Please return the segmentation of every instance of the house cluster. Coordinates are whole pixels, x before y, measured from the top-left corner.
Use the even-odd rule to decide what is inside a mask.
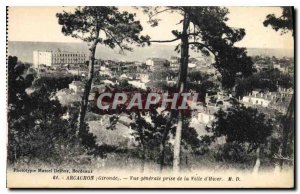
[[[132,80],[143,79],[144,82],[148,79],[146,75],[156,70],[160,70],[165,67],[177,71],[179,70],[180,62],[180,58],[176,56],[171,56],[169,59],[165,58],[149,58],[143,62],[137,61],[127,61],[107,60],[95,59],[94,64],[94,68],[95,76],[105,76],[108,78],[118,78],[122,76]],[[58,49],[55,51],[38,51],[40,50],[33,51],[33,66],[39,70],[38,72],[53,73],[58,73],[62,72],[65,74],[70,74],[80,76],[86,76],[88,69],[88,63],[86,53],[76,52],[62,51]],[[188,65],[189,71],[199,71],[211,75],[217,75],[218,73],[215,68],[211,66],[211,59],[207,57],[205,59],[204,57],[194,58],[190,57]],[[173,81],[172,79],[167,81]]]
[[[289,89],[279,87],[277,91],[275,92],[268,92],[270,91],[265,92],[257,90],[252,91],[251,93],[246,96],[243,97],[241,101],[245,106],[249,106],[257,108],[261,110],[266,110],[268,113],[268,109],[276,110],[284,114],[286,112],[291,99],[294,92],[292,88],[287,88]]]
[[[284,114],[286,113],[291,99],[293,94],[293,88],[281,88],[280,86],[276,92],[268,92],[270,91],[265,92],[257,90],[254,90],[250,93],[242,98],[235,99],[246,106],[246,107],[250,107],[257,108],[259,111],[264,113],[270,118],[274,116],[276,111],[280,112]],[[194,117],[197,118],[198,122],[203,124],[206,126],[211,126],[211,124],[215,119],[215,115],[214,115],[217,111],[221,109],[225,110],[233,105],[230,102],[233,98],[231,94],[227,94],[221,91],[214,95],[210,95],[206,94],[205,101],[202,105],[202,108],[198,110],[194,113]]]
[[[200,57],[196,58],[190,57],[189,60],[188,67],[189,71],[199,71],[209,75],[219,75],[218,71],[211,65],[212,63],[212,59],[208,57]],[[145,63],[147,68],[151,71],[155,70],[160,69],[163,67],[168,67],[173,70],[179,70],[180,64],[180,58],[176,56],[171,56],[169,60],[165,58],[148,58]]]
[[[134,86],[139,88],[146,89],[148,83],[151,81],[149,77],[150,73],[157,70],[161,70],[163,67],[170,68],[171,66],[179,68],[179,57],[171,57],[171,61],[164,58],[148,58],[145,62],[131,61],[133,62],[127,61],[108,61],[102,60],[97,61],[97,64],[101,64],[98,69],[96,64],[95,69],[96,75],[105,76],[109,80],[115,80],[112,82],[116,83],[116,81],[126,80]],[[174,80],[164,80],[168,82],[172,82]]]
[[[148,58],[145,63],[148,70],[149,69],[151,71],[159,69],[163,67],[169,67],[170,65],[170,61],[164,58]]]
[[[294,69],[294,68],[293,66],[286,63],[273,63],[273,68],[278,70],[283,73],[288,74],[293,73]]]
[[[279,58],[274,57],[262,56],[255,56],[251,58],[254,63],[254,68],[259,72],[265,71],[271,69],[276,69],[285,74],[293,74],[294,72],[294,62],[293,58],[284,57],[279,59]]]
[[[225,110],[231,106],[232,106],[230,102],[232,95],[230,94],[226,94],[225,92],[221,91],[213,95],[209,95],[206,92],[205,101],[202,105],[202,108],[197,110],[197,111],[194,115],[198,120],[201,123],[207,126],[211,126],[209,125],[215,120],[215,116],[214,115],[217,111],[221,109]]]
[[[294,60],[293,58],[285,57],[279,59],[274,57],[272,63],[273,61],[273,68],[276,69],[277,69],[283,73],[288,74],[293,74],[294,72]]]
[[[180,65],[180,58],[176,56],[168,58],[149,58],[143,62],[135,61],[127,61],[105,60],[95,59],[94,65],[95,80],[100,77],[99,82],[93,81],[89,100],[93,101],[97,91],[103,90],[108,86],[116,84],[124,80],[136,87],[146,89],[152,81],[158,80],[150,80],[150,73],[164,68],[168,68],[178,72]],[[88,65],[85,54],[77,52],[47,51],[34,51],[33,54],[34,67],[46,66],[44,67],[56,68],[60,71],[64,70],[71,74],[81,76],[87,75]],[[280,88],[275,92],[253,90],[251,93],[236,100],[248,107],[255,107],[261,111],[269,114],[275,110],[284,113],[287,111],[288,104],[294,92],[292,88],[288,89]],[[234,96],[221,90],[213,95],[206,94],[205,100],[201,105],[202,108],[197,110],[193,113],[193,117],[198,122],[205,126],[210,126],[215,119],[214,114],[221,109],[225,110],[233,105],[230,102]],[[293,62],[289,59],[280,59],[256,56],[254,59],[254,64],[258,71],[262,71],[266,69],[275,68],[282,72],[289,72],[290,65]],[[204,57],[196,58],[190,57],[188,65],[189,71],[197,71],[209,75],[213,80],[220,75],[216,69],[212,67],[213,59]],[[80,81],[74,81],[68,85],[72,95],[82,95],[84,88],[84,84]],[[176,83],[176,77],[167,77],[165,81],[169,84]]]
[[[68,98],[68,95],[72,96],[76,96],[79,98],[76,98],[78,102],[81,100],[81,96],[83,95],[84,89],[85,84],[81,81],[73,81],[69,84],[69,88],[70,93],[66,94],[68,93],[65,94],[65,98]],[[88,98],[89,102],[91,102],[95,100],[95,96],[97,92],[105,91],[106,87],[112,84],[116,84],[109,80],[105,80],[100,84],[92,84],[90,93]]]
[[[254,90],[246,96],[243,97],[241,101],[246,105],[244,106],[254,106],[254,107],[258,106],[267,107],[271,107],[271,105],[275,105],[279,102],[290,101],[291,98],[293,94],[293,89],[291,88],[287,89],[283,88],[279,88],[278,91],[274,92],[268,92],[270,91],[265,92],[257,90]]]

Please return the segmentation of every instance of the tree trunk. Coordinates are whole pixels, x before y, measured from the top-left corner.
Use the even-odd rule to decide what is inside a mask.
[[[89,65],[88,76],[84,89],[84,93],[82,97],[81,103],[80,110],[78,118],[77,129],[77,135],[80,134],[81,131],[84,124],[85,117],[88,104],[88,98],[90,93],[92,82],[94,70],[95,50],[96,52],[97,41],[94,41],[92,45],[89,50],[90,50],[89,59]]]
[[[189,159],[188,154],[186,154],[185,159],[186,166],[187,170],[191,171],[190,170]]]
[[[161,154],[160,155],[160,172],[162,172],[164,167],[164,163],[165,153],[165,142],[161,142],[160,149]]]
[[[187,83],[187,72],[189,55],[189,51],[188,36],[187,31],[190,22],[188,13],[185,11],[183,22],[183,30],[181,36],[181,54],[180,67],[179,74],[178,87],[179,93],[183,93],[186,88]],[[174,146],[173,167],[173,171],[175,172],[179,172],[180,168],[180,158],[181,142],[181,138],[183,123],[184,118],[183,111],[179,109],[178,118],[178,122],[176,130]]]
[[[282,157],[287,157],[287,150],[289,141],[289,137],[290,133],[294,130],[294,97],[295,93],[293,93],[293,95],[287,111],[286,116],[287,120],[286,121],[283,125],[283,131],[282,148],[281,153]],[[282,169],[284,162],[284,160],[280,160],[280,168]]]
[[[166,145],[165,147],[168,136],[169,132],[170,132],[172,123],[173,117],[174,116],[172,110],[171,113],[169,121],[168,121],[163,133],[160,146],[160,171],[162,172],[164,167],[165,151]]]
[[[171,126],[170,125],[172,118],[172,114],[170,120],[166,126],[166,127],[163,134],[160,147],[160,170],[162,173],[164,166],[165,150],[165,146],[166,142],[170,129]]]
[[[143,173],[145,168],[146,153],[145,152],[146,150],[145,149],[144,134],[142,128],[142,126],[138,125],[138,131],[140,138],[141,145],[142,157],[141,169],[141,173]],[[141,118],[140,112],[138,110],[137,112],[138,120],[142,119]],[[140,122],[139,120],[138,122]]]
[[[256,152],[256,161],[255,165],[253,169],[253,174],[257,174],[259,170],[260,166],[260,147],[257,147]]]
[[[280,161],[275,161],[274,173],[277,174],[279,174],[281,172]]]

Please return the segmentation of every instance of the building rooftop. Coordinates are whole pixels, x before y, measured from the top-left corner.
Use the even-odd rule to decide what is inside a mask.
[[[167,59],[163,58],[149,58],[146,60],[152,60],[156,62],[162,62],[169,61]]]
[[[34,50],[34,52],[45,52],[60,53],[75,54],[85,54],[85,53],[77,51],[65,51],[61,50],[57,49],[59,50]]]

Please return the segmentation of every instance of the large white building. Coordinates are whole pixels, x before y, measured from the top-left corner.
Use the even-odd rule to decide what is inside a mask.
[[[252,93],[247,96],[245,96],[242,98],[242,102],[247,106],[251,105],[252,106],[257,106],[268,107],[269,105],[272,101],[276,101],[277,97],[278,97],[276,93],[274,92],[270,92],[264,93],[254,90]]]
[[[280,112],[285,114],[286,112],[292,97],[294,91],[293,88],[286,89],[279,87],[277,92],[260,92],[256,90],[252,91],[253,92],[248,95],[243,97],[241,101],[245,106],[259,108],[259,107],[263,108],[267,108],[271,110],[276,110]]]
[[[35,67],[42,65],[50,67],[51,66],[71,65],[78,64],[84,64],[86,61],[86,55],[83,53],[75,52],[55,51],[33,51],[33,63]]]

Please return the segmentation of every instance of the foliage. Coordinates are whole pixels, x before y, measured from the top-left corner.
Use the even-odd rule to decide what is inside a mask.
[[[249,161],[250,161],[249,153],[247,153],[245,146],[241,144],[239,144],[235,142],[228,142],[223,145],[219,146],[216,146],[214,154],[215,159],[218,161],[227,161],[239,163],[243,163]]]
[[[44,80],[42,85],[35,85],[33,93],[26,94],[26,89],[31,86],[33,80],[30,74],[22,76],[24,69],[22,64],[17,64],[17,57],[8,57],[8,77],[9,81],[8,94],[9,98],[8,105],[8,158],[9,162],[14,163],[24,160],[28,162],[35,161],[42,161],[42,162],[59,164],[63,162],[74,162],[77,157],[81,157],[87,154],[92,154],[92,151],[96,149],[95,138],[88,131],[87,125],[84,132],[80,134],[81,142],[76,137],[76,133],[74,129],[74,112],[77,112],[77,109],[69,110],[70,118],[63,118],[67,110],[61,106],[58,100],[49,98],[51,92],[47,91],[53,87],[48,85],[53,83]]]
[[[32,88],[35,89],[35,88],[37,89],[42,87],[46,87],[45,88],[49,93],[58,91],[59,90],[66,88],[68,88],[70,83],[75,80],[76,80],[76,76],[69,76],[65,77],[39,77],[37,80],[36,78],[32,84]]]
[[[196,72],[189,72],[188,75],[190,82],[189,84],[188,82],[188,88],[197,92],[199,96],[198,95],[199,100],[203,102],[205,101],[205,97],[207,93],[212,94],[217,93],[218,89],[219,91],[219,86],[217,82],[213,80],[212,81],[210,76],[206,74],[204,74],[200,72],[194,71]]]
[[[278,17],[275,16],[275,14],[271,14],[267,15],[266,19],[263,23],[264,26],[266,27],[270,25],[275,31],[281,31],[282,34],[284,34],[288,32],[289,31],[293,31],[293,8],[291,7],[282,7],[282,15]]]
[[[23,78],[24,69],[25,71],[25,67],[24,65],[17,62],[18,61],[17,57],[15,57],[9,56],[8,61],[8,104],[17,104],[17,103],[25,100],[27,96],[25,90],[27,88],[30,86],[34,78],[31,74],[29,74],[24,77]]]
[[[79,121],[77,127],[77,131],[83,130],[85,117],[88,104],[88,98],[90,93],[94,72],[94,64],[96,48],[98,43],[105,45],[112,49],[119,47],[121,53],[127,50],[131,51],[132,49],[129,45],[134,43],[140,46],[144,46],[149,37],[147,36],[140,36],[140,33],[143,29],[139,21],[135,21],[135,14],[128,13],[127,11],[122,12],[121,13],[117,7],[93,6],[87,6],[83,7],[79,7],[75,8],[74,12],[69,12],[57,13],[58,22],[62,27],[62,32],[64,35],[74,37],[88,43],[90,47],[89,60],[89,67],[87,80],[85,84],[83,97],[82,98],[78,119]]]
[[[226,112],[221,109],[215,114],[216,119],[213,123],[211,128],[208,128],[208,131],[213,133],[211,140],[216,142],[221,137],[225,137],[226,145],[223,149],[224,152],[228,154],[225,158],[238,158],[238,153],[241,160],[241,162],[244,152],[248,154],[262,145],[267,145],[268,139],[271,135],[273,127],[270,120],[266,120],[264,113],[259,113],[256,109],[249,107],[248,108],[238,102],[234,102],[232,107],[228,108]],[[229,152],[231,148],[232,152]]]
[[[207,56],[213,55],[215,60],[213,66],[222,74],[222,83],[224,88],[230,88],[234,86],[235,80],[238,76],[247,77],[252,74],[253,70],[251,58],[247,56],[247,52],[245,48],[235,47],[234,44],[239,41],[242,40],[245,35],[245,30],[236,28],[229,27],[226,23],[228,20],[229,9],[222,7],[179,7],[176,6],[172,7],[144,7],[144,11],[149,17],[149,23],[156,27],[160,20],[157,16],[161,13],[166,12],[174,13],[175,12],[182,15],[182,16],[187,15],[188,19],[188,33],[187,33],[189,44],[193,50],[200,52]],[[171,40],[162,40],[160,41],[150,40],[150,42],[172,42],[183,38],[183,33],[173,29],[172,34],[176,37]],[[181,52],[179,44],[175,49],[176,51]],[[183,23],[182,19],[179,23]]]
[[[282,150],[278,149],[279,156],[280,155],[286,157],[293,156],[294,154],[294,129],[295,131],[294,124],[295,120],[294,119],[295,114],[294,111],[295,97],[295,93],[293,93],[293,95],[289,105],[288,108],[285,119],[281,120],[283,127],[281,145]],[[282,7],[282,15],[278,18],[273,14],[269,14],[264,22],[265,27],[266,26],[271,25],[273,29],[277,31],[280,30],[282,35],[283,34],[289,32],[287,31],[292,31],[292,35],[294,36],[293,22],[294,16],[294,11],[292,7]],[[281,168],[284,162],[282,159],[280,163]]]
[[[149,76],[149,79],[152,80],[163,80],[172,79],[176,77],[177,76],[177,72],[175,72],[175,71],[165,67],[164,67],[161,69],[153,71]]]
[[[235,78],[240,74],[244,77],[251,75],[253,70],[252,67],[252,63],[251,58],[247,56],[247,52],[245,48],[234,47],[234,44],[239,41],[242,40],[245,35],[245,30],[243,29],[233,28],[229,27],[226,23],[228,20],[227,16],[229,12],[227,8],[217,7],[205,7],[201,8],[195,7],[191,9],[191,20],[195,26],[195,30],[198,34],[195,38],[194,42],[202,42],[199,44],[195,44],[195,49],[200,51],[207,55],[211,55],[212,54],[215,58],[215,62],[212,66],[216,67],[222,76],[222,83],[224,88],[232,87],[235,82]]]
[[[171,138],[175,135],[176,123],[177,122],[176,117],[177,111],[163,110],[158,110],[159,104],[156,105],[152,105],[148,110],[128,110],[122,105],[118,106],[116,113],[115,115],[112,109],[111,111],[110,124],[107,128],[109,130],[117,130],[116,126],[119,121],[120,123],[120,115],[125,116],[131,120],[128,124],[133,132],[131,134],[137,144],[135,144],[137,149],[136,155],[143,160],[148,159],[160,163],[162,156],[164,159],[164,164],[172,165],[172,152]],[[189,126],[189,120],[187,116],[184,122],[185,129],[182,135],[182,141],[185,149],[192,152],[196,152],[200,144],[197,133],[194,128]],[[147,93],[150,92],[142,89],[136,88],[126,82],[124,82],[119,85],[112,87],[107,90],[112,91],[128,91],[127,96],[132,95],[136,93]],[[171,118],[171,113],[173,115]],[[97,109],[95,112],[97,113]]]
[[[133,50],[129,47],[128,43],[130,44],[137,43],[143,46],[148,37],[143,36],[139,36],[139,34],[143,29],[139,21],[135,20],[135,14],[128,13],[127,11],[122,12],[121,13],[117,7],[101,6],[85,6],[85,7],[77,7],[73,13],[69,12],[57,13],[58,21],[59,24],[62,25],[62,33],[67,36],[69,36],[83,40],[85,42],[95,42],[106,45],[111,48],[119,47],[121,51],[126,50]]]
[[[198,134],[196,130],[192,127],[189,126],[190,122],[190,118],[188,117],[186,117],[183,122],[183,126],[185,130],[183,130],[182,134],[182,138],[183,148],[189,151],[190,152],[198,152],[199,150],[201,141],[198,138]]]
[[[149,23],[153,26],[157,26],[160,20],[156,16],[164,12],[177,13],[184,17],[177,23],[182,25],[182,31],[174,30],[171,33],[176,37],[171,40],[151,40],[148,42],[158,42],[163,43],[167,42],[182,41],[175,48],[175,50],[181,53],[179,73],[177,84],[178,90],[181,92],[187,90],[187,77],[189,57],[189,53],[190,45],[193,50],[198,51],[207,56],[213,55],[215,60],[213,65],[219,72],[222,76],[222,88],[230,90],[235,84],[236,77],[247,77],[251,75],[253,70],[253,64],[250,57],[247,56],[246,49],[233,46],[235,43],[243,39],[245,33],[245,29],[237,29],[229,27],[226,23],[228,19],[227,15],[229,12],[227,8],[219,7],[199,7],[176,6],[172,7],[143,7],[144,13],[148,14],[149,18]],[[173,169],[177,172],[180,168],[181,135],[184,129],[182,125],[184,119],[183,112],[179,110],[178,118],[179,118],[176,131],[176,136],[180,138],[175,138],[174,147],[174,156]]]
[[[201,82],[209,79],[210,76],[208,74],[202,73],[198,71],[190,71],[192,72],[188,72],[188,77],[190,82],[196,82],[200,81]]]
[[[293,87],[294,83],[293,84],[293,79],[290,75],[282,73],[278,70],[276,69],[272,69],[265,71],[254,74],[253,75],[249,77],[244,79],[240,79],[237,81],[236,94],[238,96],[242,96],[246,95],[255,89],[259,89],[272,92],[277,91],[278,87],[279,86],[283,88],[288,88]]]

